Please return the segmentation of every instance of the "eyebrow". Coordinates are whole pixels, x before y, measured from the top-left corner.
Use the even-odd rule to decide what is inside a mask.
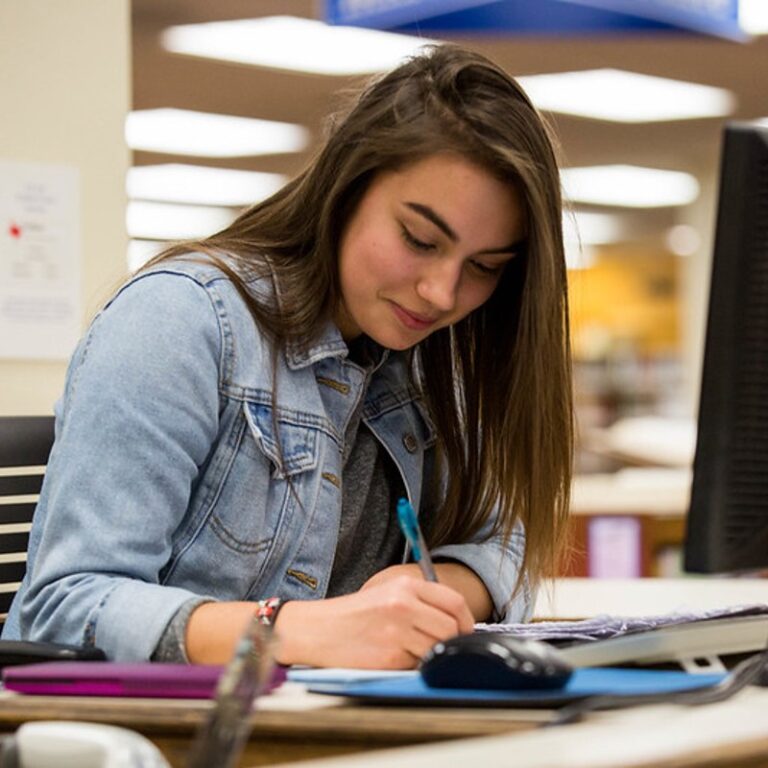
[[[437,227],[454,243],[459,241],[459,236],[441,216],[430,207],[416,202],[411,202],[405,201],[406,206],[432,223]],[[516,241],[507,246],[482,251],[483,254],[492,255],[510,253],[516,254],[522,245],[522,241]]]

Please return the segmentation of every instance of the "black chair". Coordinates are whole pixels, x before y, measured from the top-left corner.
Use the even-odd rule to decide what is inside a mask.
[[[54,418],[50,416],[20,416],[16,417],[0,417],[0,626],[4,622],[11,603],[26,570],[26,555],[32,518],[37,502],[54,436]]]

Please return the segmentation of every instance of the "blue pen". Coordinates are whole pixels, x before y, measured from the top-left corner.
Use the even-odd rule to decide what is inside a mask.
[[[407,499],[400,497],[397,506],[398,523],[412,551],[414,559],[418,564],[426,580],[437,583],[437,578],[415,511]]]

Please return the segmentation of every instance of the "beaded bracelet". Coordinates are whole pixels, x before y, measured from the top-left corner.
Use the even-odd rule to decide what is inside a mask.
[[[271,597],[256,602],[256,608],[254,616],[258,623],[268,627],[272,627],[276,620],[278,613],[284,604],[282,600],[278,597]]]

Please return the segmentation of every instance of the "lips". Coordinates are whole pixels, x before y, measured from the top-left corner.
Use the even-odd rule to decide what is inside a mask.
[[[438,318],[427,316],[412,312],[404,308],[396,303],[392,302],[393,311],[403,325],[412,330],[422,331],[434,326],[437,322]]]

